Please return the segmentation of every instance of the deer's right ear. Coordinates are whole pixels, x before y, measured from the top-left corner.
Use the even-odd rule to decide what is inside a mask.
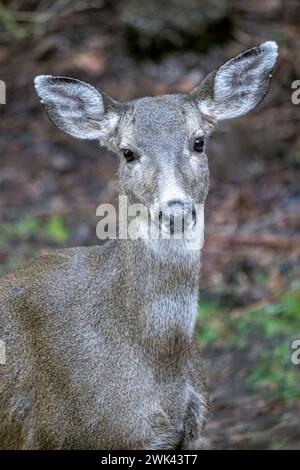
[[[115,128],[119,120],[119,116],[118,109],[121,105],[104,94],[100,94],[95,88],[88,84],[76,79],[65,77],[43,75],[35,77],[35,88],[47,113],[50,120],[61,130],[75,137],[85,139],[97,139],[104,142]]]

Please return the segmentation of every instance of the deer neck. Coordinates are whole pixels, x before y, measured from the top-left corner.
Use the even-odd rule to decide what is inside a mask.
[[[150,356],[162,355],[166,358],[175,354],[177,358],[184,356],[191,343],[196,319],[199,278],[200,262],[200,250],[186,250],[181,241],[173,240],[155,240],[155,247],[146,240],[119,240],[119,267],[122,278],[122,284],[125,288],[123,299],[123,307],[132,320],[126,323],[130,328],[135,338],[139,338],[145,350],[149,352]]]

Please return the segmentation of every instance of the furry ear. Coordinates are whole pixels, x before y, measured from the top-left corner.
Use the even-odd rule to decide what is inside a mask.
[[[47,75],[36,76],[34,83],[37,93],[47,113],[50,120],[61,130],[75,137],[85,139],[97,139],[103,142],[115,128],[119,119],[119,109],[122,105],[116,102],[106,95],[100,93],[92,86],[79,80],[66,77],[53,76]]]
[[[248,50],[231,59],[217,70],[209,74],[206,78],[190,95],[197,105],[200,111],[218,120],[234,118],[245,114],[258,105],[265,96],[268,91],[271,80],[271,73],[275,64],[277,56],[277,43],[269,41],[258,46]]]

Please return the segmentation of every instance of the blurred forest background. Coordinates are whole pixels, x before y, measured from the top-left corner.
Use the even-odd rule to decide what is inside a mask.
[[[190,91],[210,71],[240,51],[267,40],[276,40],[279,45],[279,59],[269,94],[260,106],[248,116],[222,124],[209,145],[211,188],[206,207],[206,237],[202,262],[201,294],[197,332],[210,378],[211,414],[207,434],[210,447],[220,449],[281,449],[300,448],[300,367],[291,363],[291,342],[300,337],[300,256],[300,134],[299,129],[300,105],[292,105],[292,81],[300,78],[300,2],[296,0],[182,0],[74,1],[70,0],[42,1],[1,0],[0,5],[0,79],[5,81],[7,88],[6,105],[0,105],[0,273],[8,272],[46,248],[96,244],[96,208],[99,203],[114,201],[117,158],[94,142],[75,140],[54,128],[48,120],[34,92],[33,79],[38,73],[72,76],[91,83],[121,101],[145,95]]]

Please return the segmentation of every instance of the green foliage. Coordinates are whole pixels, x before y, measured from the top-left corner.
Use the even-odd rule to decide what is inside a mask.
[[[227,337],[227,333],[228,327],[227,323],[223,317],[223,314],[216,303],[204,303],[199,306],[199,327],[197,330],[197,337],[200,343],[200,344],[207,345],[211,344],[218,345],[223,344]]]
[[[300,295],[299,290],[291,290],[281,295],[276,303],[231,312],[214,304],[208,304],[200,305],[197,335],[201,344],[205,346],[218,346],[233,350],[248,349],[253,361],[253,367],[246,376],[245,384],[248,389],[255,390],[260,390],[270,397],[286,400],[300,399],[300,371],[291,363],[291,350],[290,345],[293,338],[300,335]]]
[[[12,271],[25,262],[28,258],[36,257],[40,249],[45,247],[45,245],[64,246],[69,238],[69,232],[61,216],[56,215],[45,221],[33,216],[28,216],[12,223],[0,223],[0,246],[2,249],[0,252],[1,259],[0,270],[0,274]]]
[[[8,245],[12,242],[26,242],[36,234],[39,230],[39,223],[37,219],[29,216],[14,223],[10,224],[6,223],[0,224],[0,245]]]
[[[64,222],[62,218],[58,216],[54,216],[47,222],[43,228],[43,231],[46,237],[47,238],[59,244],[63,244],[68,240],[69,236],[68,230],[67,229],[64,224]]]
[[[44,223],[37,218],[32,216],[27,217],[19,220],[11,224],[0,224],[0,244],[8,244],[12,241],[19,243],[26,243],[33,239],[49,242],[53,242],[57,244],[63,244],[69,239],[69,233],[61,216],[52,216],[49,220]]]
[[[23,219],[22,219],[13,224],[10,228],[12,235],[15,235],[21,241],[25,242],[27,241],[36,235],[37,235],[40,229],[40,224],[37,218],[33,217],[28,217]]]
[[[266,396],[272,398],[281,398],[288,401],[296,399],[300,399],[300,387],[299,372],[296,374],[296,367],[291,362],[291,351],[289,341],[286,340],[281,342],[272,350],[263,352],[259,358],[259,362],[248,375],[245,380],[245,384],[248,389],[252,390],[254,389],[263,390]]]

